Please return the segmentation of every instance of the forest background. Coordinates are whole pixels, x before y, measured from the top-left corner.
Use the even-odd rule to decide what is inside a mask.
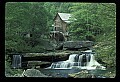
[[[9,61],[7,54],[13,52],[42,52],[46,51],[45,49],[46,43],[50,41],[49,36],[48,37],[49,32],[53,30],[52,23],[53,25],[53,20],[57,12],[66,13],[71,13],[73,18],[78,19],[74,21],[68,26],[70,26],[69,31],[71,36],[71,40],[75,40],[73,41],[80,40],[90,40],[95,42],[95,44],[94,48],[99,58],[102,58],[102,61],[106,62],[108,67],[111,67],[116,68],[116,4],[114,3],[84,3],[74,2],[76,3],[70,2],[38,2],[40,3],[32,2],[7,2],[5,5],[5,68],[5,72],[10,74],[14,74],[17,72],[21,72],[19,69],[15,71],[14,71],[9,67],[11,67],[8,61]],[[28,33],[32,34],[32,37],[29,38],[24,36],[24,35]],[[92,38],[87,38],[85,37],[89,36]]]

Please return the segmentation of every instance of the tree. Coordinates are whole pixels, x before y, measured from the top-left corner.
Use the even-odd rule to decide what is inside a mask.
[[[27,25],[28,22],[24,19],[28,19],[26,18],[28,17],[26,13],[28,9],[29,5],[28,7],[29,4],[25,3],[20,3],[12,2],[10,3],[11,2],[6,3],[5,10],[5,48],[9,51],[17,51],[17,49],[19,46],[17,45],[21,44],[21,46],[23,46],[25,42],[24,41],[20,35],[21,32],[27,29],[21,28],[24,27],[29,27],[27,26],[28,24]]]
[[[58,12],[65,13],[70,13],[70,12],[69,8],[73,5],[72,4],[71,2],[63,2],[62,4],[61,2]]]
[[[30,52],[32,47],[33,49],[35,46],[43,44],[44,43],[39,43],[44,40],[43,37],[48,30],[47,23],[47,17],[46,13],[47,13],[43,6],[44,3],[40,2],[41,3],[27,2],[8,2],[7,4],[6,2],[5,13],[5,43],[6,41],[5,46],[8,51],[12,51],[21,52],[28,51]],[[29,37],[23,37],[27,34],[33,35]]]
[[[95,42],[97,46],[97,47],[94,48],[98,54],[98,58],[100,59],[107,64],[107,67],[115,67],[116,65],[116,47],[116,4],[114,3],[72,3],[75,5],[70,8],[73,14],[73,15],[77,20],[74,21],[71,25],[70,31],[73,32],[73,37],[78,40],[90,40],[94,41],[95,38]],[[86,35],[88,37],[85,39]],[[79,39],[78,38],[79,36]]]
[[[115,15],[114,10],[115,12],[115,6],[114,4],[104,3],[72,3],[75,5],[70,8],[70,9],[72,13],[74,18],[78,20],[75,20],[71,25],[71,26],[70,30],[76,32],[77,32],[77,28],[80,28],[84,30],[84,33],[83,31],[81,35],[81,33],[76,37],[82,36],[84,37],[90,35],[98,37],[96,36],[103,33],[107,30],[105,29],[109,29],[107,27],[114,25],[115,25],[115,18],[114,20],[115,16],[114,18]],[[81,39],[85,40],[84,38]],[[113,9],[114,11],[112,11]]]

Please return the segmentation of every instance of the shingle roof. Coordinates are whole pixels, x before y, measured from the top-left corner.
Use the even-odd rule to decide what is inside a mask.
[[[69,19],[71,16],[71,14],[65,13],[58,13],[58,14],[63,21],[69,23],[70,22]]]

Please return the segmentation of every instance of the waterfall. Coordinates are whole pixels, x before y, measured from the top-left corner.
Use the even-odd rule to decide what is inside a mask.
[[[13,55],[12,64],[13,69],[14,68],[18,68],[21,67],[21,55]]]
[[[100,68],[101,64],[98,63],[95,59],[94,53],[92,53],[92,50],[87,50],[82,52],[80,53],[82,54],[71,54],[68,59],[68,60],[65,61],[53,62],[50,67],[47,68],[56,69],[70,69],[74,67],[76,67],[82,69],[91,69],[89,70],[93,69],[97,69],[95,68],[99,66]],[[103,65],[102,67],[104,68]]]

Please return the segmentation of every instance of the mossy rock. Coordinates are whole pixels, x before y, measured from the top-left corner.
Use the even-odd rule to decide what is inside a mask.
[[[68,75],[69,77],[76,78],[95,78],[96,76],[92,74],[89,74],[87,70],[83,70],[77,73],[69,74]]]
[[[35,69],[27,69],[27,70],[23,72],[23,75],[26,77],[49,77],[45,75],[40,72],[39,70]]]

